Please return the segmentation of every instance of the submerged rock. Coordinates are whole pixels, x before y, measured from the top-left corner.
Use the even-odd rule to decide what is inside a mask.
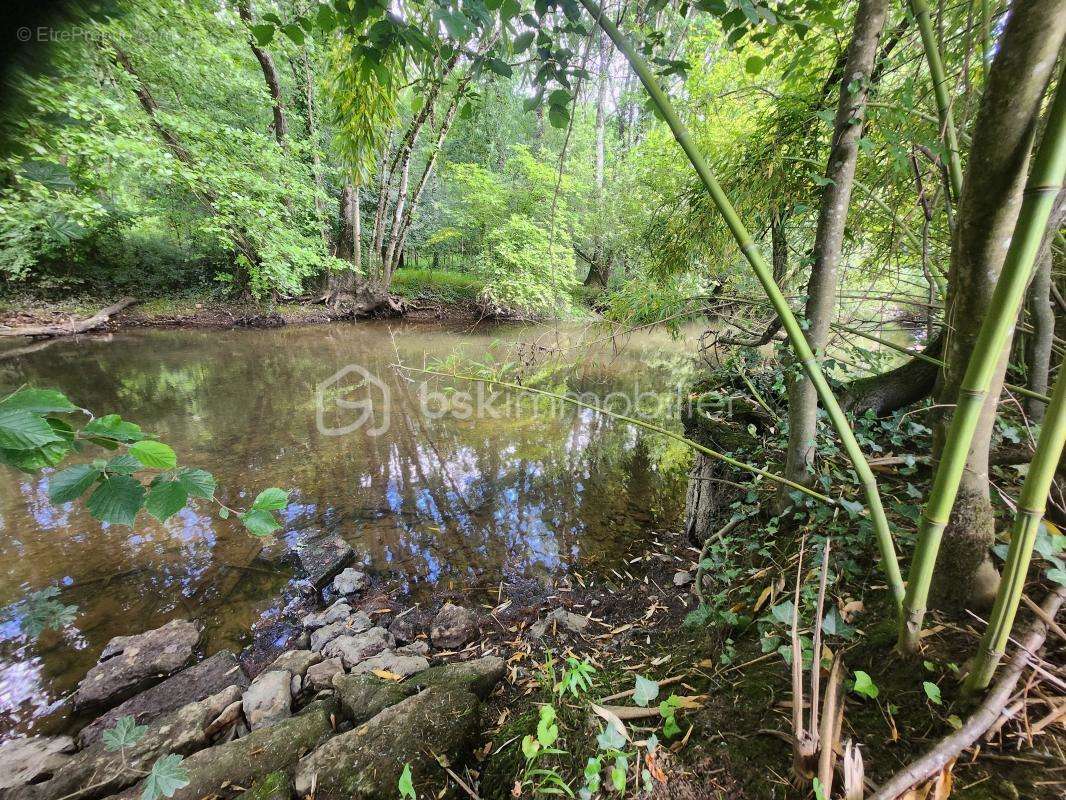
[[[0,790],[25,784],[51,775],[70,759],[69,753],[75,749],[74,741],[68,736],[48,737],[33,736],[13,739],[0,743]]]
[[[369,580],[365,573],[349,567],[345,569],[333,579],[333,588],[339,595],[351,595],[361,592],[369,584]]]
[[[429,661],[424,656],[401,654],[389,650],[385,650],[377,655],[366,659],[357,664],[351,669],[354,674],[371,673],[376,670],[385,671],[401,677],[407,677],[425,670],[429,667]]]
[[[292,673],[287,670],[272,670],[263,673],[256,678],[245,692],[242,699],[244,714],[249,726],[253,730],[273,724],[290,715],[292,702],[291,685]]]
[[[433,754],[455,762],[473,743],[477,730],[479,702],[475,696],[459,688],[448,686],[433,686],[386,709],[361,726],[332,738],[299,761],[294,779],[295,791],[304,796],[314,787],[316,800],[392,800],[396,797],[398,780],[405,766],[410,764],[416,785],[422,786],[444,774]]]
[[[323,654],[327,657],[340,657],[346,667],[350,669],[362,661],[396,645],[395,641],[388,631],[380,627],[373,627],[363,633],[352,635],[342,635],[329,642],[323,649]]]
[[[416,692],[418,687],[412,683],[399,683],[383,680],[375,676],[366,674],[361,675],[357,674],[349,675],[341,673],[334,676],[333,685],[337,695],[337,699],[344,714],[354,725],[359,725],[375,716],[383,710],[400,702]]]
[[[460,648],[477,636],[478,632],[477,620],[473,612],[468,609],[447,602],[434,618],[431,628],[431,639],[434,646],[443,649],[451,649]]]
[[[354,550],[341,538],[317,529],[309,529],[299,533],[295,548],[297,556],[312,586],[317,590],[325,588],[333,578],[352,562],[355,556]]]
[[[200,627],[186,620],[174,620],[161,627],[138,635],[116,637],[108,642],[98,662],[79,684],[72,698],[75,708],[80,709],[114,705],[151,686],[185,666],[191,659],[200,635]]]
[[[83,747],[98,739],[105,729],[113,727],[119,718],[132,715],[139,724],[146,724],[188,703],[201,700],[232,685],[242,690],[248,687],[250,681],[232,652],[220,651],[203,661],[177,673],[158,684],[134,696],[87,725],[78,735],[78,744]]]
[[[119,751],[108,751],[103,741],[96,741],[67,760],[49,780],[8,790],[4,800],[90,800],[112,794],[141,780],[157,758],[167,754],[185,755],[205,746],[208,741],[208,730],[216,718],[241,696],[237,686],[231,686],[206,699],[186,705],[154,722],[137,742]]]

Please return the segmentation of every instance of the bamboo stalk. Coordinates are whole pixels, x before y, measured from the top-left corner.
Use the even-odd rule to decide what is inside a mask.
[[[948,92],[949,88],[938,45],[930,18],[928,4],[923,0],[909,0],[910,8],[917,21],[933,84],[934,97],[937,107],[941,130],[947,150],[948,170],[952,194],[956,203],[961,196],[963,177],[958,141]]]
[[[874,475],[856,439],[845,414],[833,393],[807,340],[799,323],[773,278],[772,270],[750,235],[647,64],[594,0],[579,0],[583,6],[624,55],[662,115],[717,207],[739,247],[755,273],[788,335],[793,351],[813,384],[820,400],[862,485],[866,500],[866,506],[872,520],[886,578],[897,604],[903,600],[903,585],[891,532]]]
[[[1037,535],[1045,512],[1047,498],[1066,439],[1066,380],[1059,374],[1041,431],[1036,450],[1023,485],[1002,577],[993,608],[973,666],[963,687],[967,692],[975,692],[987,688],[1003,655],[1016,617]]]
[[[1000,356],[1009,342],[1010,333],[1019,311],[1055,198],[1061,189],[1066,168],[1066,91],[1057,90],[1042,141],[1035,156],[1016,225],[1000,277],[997,283],[964,376],[940,461],[924,513],[908,582],[898,646],[902,653],[916,652],[937,553],[956,498],[975,431]]]

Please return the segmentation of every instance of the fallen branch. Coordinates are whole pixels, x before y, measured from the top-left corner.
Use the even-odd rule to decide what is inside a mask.
[[[925,755],[898,772],[873,795],[871,800],[895,800],[913,786],[936,775],[981,737],[998,720],[1029,660],[1043,644],[1047,636],[1048,626],[1042,617],[1038,617],[1033,623],[1006,669],[982,702],[959,730],[945,738]],[[1060,587],[1049,594],[1042,605],[1042,610],[1046,616],[1053,619],[1066,599],[1066,587]]]
[[[92,316],[82,320],[63,324],[0,328],[0,336],[11,337],[17,336],[28,337],[54,337],[71,335],[83,333],[93,330],[107,323],[111,317],[139,301],[135,298],[125,297],[114,304],[103,309]]]

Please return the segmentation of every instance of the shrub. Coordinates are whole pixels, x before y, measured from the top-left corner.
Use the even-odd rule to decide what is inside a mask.
[[[531,318],[561,315],[569,311],[572,301],[572,293],[576,285],[574,255],[569,236],[565,230],[557,228],[552,242],[548,232],[525,217],[515,214],[488,235],[478,270],[486,283],[479,300],[486,313],[500,317]]]

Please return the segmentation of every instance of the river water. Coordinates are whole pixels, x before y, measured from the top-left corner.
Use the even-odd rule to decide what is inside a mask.
[[[153,330],[57,342],[38,352],[0,362],[0,389],[5,393],[23,384],[56,388],[95,414],[120,413],[176,449],[180,464],[208,469],[217,477],[223,501],[240,507],[264,487],[279,486],[293,491],[282,537],[270,547],[246,534],[234,520],[221,520],[206,503],[185,510],[161,525],[142,512],[133,529],[99,524],[78,503],[55,507],[47,500],[48,474],[29,477],[3,468],[0,496],[0,736],[43,730],[62,713],[61,703],[112,636],[139,632],[180,616],[203,622],[205,653],[245,646],[252,626],[279,613],[278,596],[294,572],[280,559],[301,529],[323,526],[346,538],[371,571],[401,580],[414,597],[440,587],[488,587],[519,576],[548,583],[568,570],[607,571],[663,530],[677,525],[684,498],[683,470],[662,468],[670,459],[661,439],[583,409],[516,404],[513,393],[495,397],[473,384],[398,373],[393,364],[419,365],[460,352],[466,362],[544,363],[541,347],[597,339],[604,331],[559,330],[541,326],[459,327],[406,323],[364,323],[257,330]],[[690,365],[692,335],[675,340],[658,333],[634,335],[621,350],[611,342],[561,352],[567,388],[607,399],[617,410],[671,390]],[[73,625],[29,639],[22,630],[28,592],[58,586],[61,602],[78,606]]]

